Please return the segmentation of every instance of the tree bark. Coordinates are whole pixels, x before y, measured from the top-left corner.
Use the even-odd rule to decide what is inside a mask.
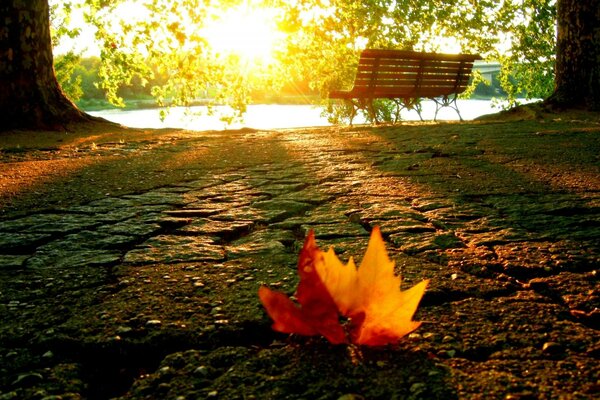
[[[1,0],[0,5],[0,131],[11,129],[61,129],[66,123],[90,120],[92,117],[79,110],[65,95],[58,84],[53,66],[53,61],[49,22],[49,7],[48,0]]]
[[[600,0],[557,0],[557,52],[555,72],[555,92],[545,101],[548,105],[560,108],[581,108],[591,110],[600,110]]]

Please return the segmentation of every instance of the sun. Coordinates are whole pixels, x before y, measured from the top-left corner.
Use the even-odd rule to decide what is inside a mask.
[[[284,34],[278,28],[276,23],[277,13],[276,9],[258,8],[246,4],[215,13],[212,18],[207,20],[202,30],[202,35],[214,52],[225,55],[234,54],[248,61],[268,63],[273,60],[275,50],[282,41]]]

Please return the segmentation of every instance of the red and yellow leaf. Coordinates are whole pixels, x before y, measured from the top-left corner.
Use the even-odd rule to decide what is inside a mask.
[[[268,313],[274,321],[273,328],[278,331],[306,335],[322,334],[332,343],[346,343],[346,333],[338,321],[340,315],[349,318],[348,335],[352,343],[375,346],[394,343],[420,326],[420,322],[411,320],[428,284],[426,280],[405,291],[401,291],[401,278],[394,273],[394,264],[388,257],[379,228],[375,227],[373,231],[364,257],[359,268],[356,267],[352,257],[345,266],[331,249],[327,252],[319,251],[314,239],[314,234],[310,232],[301,251],[298,269],[300,280],[296,295],[299,305],[297,306],[283,294],[271,291],[264,287],[259,290],[259,296]]]
[[[264,286],[259,289],[259,296],[270,317],[274,320],[273,329],[285,333],[295,333],[303,335],[313,335],[320,334],[324,336],[333,344],[346,343],[346,335],[342,327],[339,323],[339,317],[338,310],[331,296],[323,284],[314,266],[314,261],[321,253],[316,245],[313,232],[310,232],[300,253],[298,265],[298,272],[300,280],[296,293],[296,297],[300,306],[296,306],[291,300],[281,293],[272,291]]]
[[[311,325],[309,320],[305,316],[302,310],[295,304],[283,293],[271,290],[263,286],[259,288],[259,297],[268,314],[274,321],[272,328],[277,331],[285,333],[296,333],[302,335],[310,336],[319,334],[315,327]]]

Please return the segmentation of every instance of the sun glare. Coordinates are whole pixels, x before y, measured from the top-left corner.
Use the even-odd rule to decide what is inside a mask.
[[[272,61],[277,44],[283,39],[283,33],[277,29],[276,21],[276,11],[272,9],[256,8],[246,5],[216,13],[210,20],[206,21],[202,34],[214,51],[223,55],[234,54],[243,58],[247,61],[253,61],[268,62]]]

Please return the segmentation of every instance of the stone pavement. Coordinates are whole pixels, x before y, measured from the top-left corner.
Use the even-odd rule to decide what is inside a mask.
[[[572,124],[560,125],[562,136],[541,125],[488,124],[471,124],[410,127],[322,129],[265,132],[246,130],[226,134],[200,133],[180,142],[172,158],[204,147],[211,151],[185,167],[201,169],[201,179],[182,180],[149,190],[27,213],[5,215],[0,224],[0,399],[122,398],[329,398],[333,399],[410,398],[588,399],[600,397],[600,358],[598,266],[600,259],[600,194],[597,131],[571,130]],[[432,281],[416,317],[425,324],[397,346],[384,349],[359,349],[331,346],[322,340],[273,333],[255,292],[262,283],[292,294],[297,282],[294,263],[307,230],[314,229],[320,248],[333,247],[342,259],[362,257],[372,226],[381,226],[389,251],[407,287],[427,277]]]

